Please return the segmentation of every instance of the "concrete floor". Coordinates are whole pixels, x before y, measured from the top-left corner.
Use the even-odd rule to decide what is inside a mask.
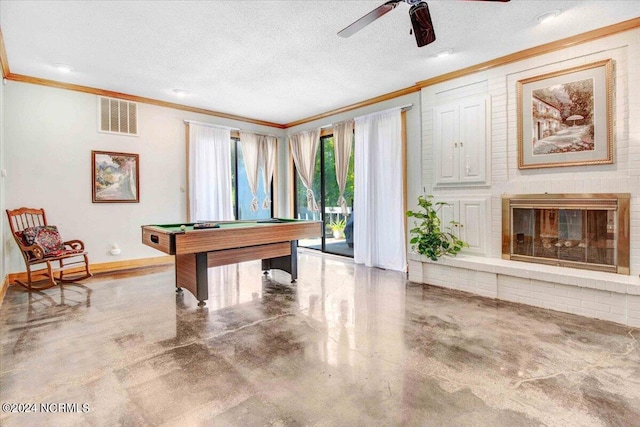
[[[455,291],[408,283],[404,273],[355,266],[351,261],[307,251],[299,253],[299,282],[291,286],[288,274],[274,270],[269,277],[262,277],[259,261],[212,269],[208,304],[201,310],[190,293],[175,295],[173,269],[161,269],[148,274],[97,276],[83,283],[30,294],[11,286],[0,310],[0,399],[4,405],[0,420],[1,426],[114,426],[118,425],[215,426],[625,426],[640,425],[640,331],[601,321],[477,297]]]

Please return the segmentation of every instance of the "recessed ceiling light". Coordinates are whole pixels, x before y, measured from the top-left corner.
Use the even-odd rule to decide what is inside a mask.
[[[449,49],[444,49],[436,53],[437,57],[444,57],[452,54],[453,53],[453,49],[447,48]]]
[[[177,96],[180,97],[185,97],[188,93],[188,91],[183,89],[173,89],[173,93]]]
[[[71,72],[73,68],[70,65],[62,63],[58,63],[54,64],[54,66],[58,71],[63,73],[67,73]]]
[[[537,16],[536,19],[539,23],[546,23],[552,20],[558,16],[561,12],[560,10],[556,9],[555,9],[543,13]]]

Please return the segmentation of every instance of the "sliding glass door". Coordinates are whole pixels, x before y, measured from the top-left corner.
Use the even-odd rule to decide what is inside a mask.
[[[333,135],[321,137],[320,144],[316,158],[314,178],[312,187],[319,208],[318,212],[309,210],[307,200],[307,191],[296,171],[294,187],[296,196],[294,205],[296,218],[322,220],[324,224],[322,237],[314,239],[299,240],[299,246],[319,250],[324,252],[353,257],[353,219],[352,212],[354,184],[354,163],[353,144],[344,195],[347,205],[347,210],[345,214],[338,203],[339,189],[336,177],[335,159]]]

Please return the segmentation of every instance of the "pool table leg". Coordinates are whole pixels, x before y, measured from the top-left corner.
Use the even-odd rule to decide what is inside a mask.
[[[295,283],[297,279],[297,239],[290,242],[291,247],[290,251],[290,255],[283,256],[274,258],[264,259],[262,261],[262,269],[267,275],[266,270],[275,269],[279,269],[288,272],[291,276],[291,283]]]
[[[189,290],[196,298],[200,307],[204,306],[208,297],[208,255],[205,251],[204,253],[184,254],[176,255],[176,292],[181,292],[181,288]]]
[[[198,299],[198,306],[202,307],[207,304],[205,302],[208,298],[208,255],[205,251],[205,253],[196,253],[196,288],[197,290],[196,295],[196,299]]]
[[[297,279],[297,273],[298,275],[297,268],[297,248],[298,242],[299,241],[295,240],[291,242],[291,257],[290,255],[291,269],[290,273],[291,275],[291,283],[295,283]]]

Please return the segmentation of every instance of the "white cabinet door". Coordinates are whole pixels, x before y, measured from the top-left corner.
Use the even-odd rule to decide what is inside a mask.
[[[482,182],[486,182],[486,130],[487,126],[486,121],[486,97],[472,99],[460,104],[460,135],[459,150],[460,162],[459,181],[473,183]]]
[[[468,243],[469,247],[463,249],[463,253],[482,255],[486,254],[488,230],[489,226],[487,223],[487,198],[465,198],[461,199],[437,199],[448,204],[442,205],[439,211],[439,217],[441,221],[441,229],[444,230],[450,226],[452,233],[462,240]],[[453,226],[449,223],[453,220],[459,224]]]
[[[459,182],[459,151],[457,146],[459,139],[459,114],[460,110],[458,104],[447,105],[436,107],[435,112],[435,160],[436,182],[449,184]]]
[[[440,206],[439,212],[439,216],[441,223],[441,230],[447,230],[449,227],[453,234],[459,237],[458,227],[451,224],[451,221],[459,222],[459,205],[457,201],[445,201],[447,204]]]
[[[468,243],[469,247],[465,249],[465,252],[477,254],[485,254],[487,225],[486,227],[486,200],[480,199],[464,199],[459,201],[460,207],[459,206],[460,214],[459,218],[460,226],[460,239]]]
[[[453,185],[486,183],[487,177],[487,170],[488,108],[489,96],[481,96],[450,104],[434,107],[434,149],[435,177],[436,185]]]

